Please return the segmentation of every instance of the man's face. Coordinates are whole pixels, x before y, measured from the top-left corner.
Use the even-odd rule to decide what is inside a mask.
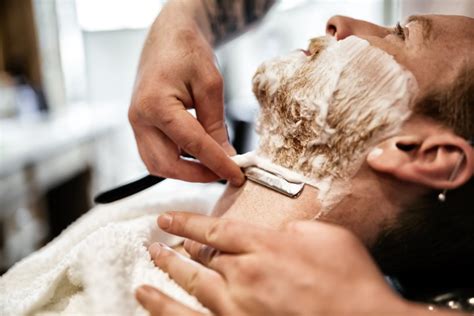
[[[438,90],[450,83],[468,58],[472,55],[474,20],[462,17],[431,16],[413,18],[405,27],[404,37],[391,29],[382,27],[366,22],[343,17],[334,17],[328,21],[328,32],[340,40],[352,35],[365,39],[372,45],[391,55],[401,65],[412,73],[416,78],[421,96],[434,90]],[[353,193],[332,211],[326,219],[350,228],[367,243],[373,242],[380,228],[387,218],[392,218],[397,210],[389,206],[386,198],[392,195],[399,200],[400,188],[396,187],[385,178],[376,178],[365,164],[352,184],[360,189]],[[317,192],[309,191],[313,187],[308,187],[304,197],[306,201],[299,199],[291,200],[274,192],[259,192],[258,197],[255,193],[254,184],[247,184],[249,190],[242,190],[237,202],[226,217],[234,217],[269,226],[278,227],[290,220],[299,219],[312,219],[318,212],[319,202],[314,198]]]
[[[471,65],[474,61],[472,52],[474,48],[474,19],[460,16],[423,15],[409,17],[407,22],[401,25],[401,29],[383,27],[364,21],[338,16],[331,18],[327,23],[327,33],[340,40],[352,35],[365,39],[374,46],[378,47],[393,56],[402,65],[412,72],[416,78],[420,89],[420,98],[431,91],[439,91],[453,82],[460,69],[467,63]]]
[[[323,207],[322,211],[327,212],[351,191],[351,179],[361,167],[369,150],[384,139],[399,132],[403,123],[410,116],[410,107],[417,92],[417,85],[414,77],[390,55],[361,38],[351,36],[339,41],[326,36],[313,39],[307,52],[298,51],[288,55],[275,58],[262,64],[258,69],[253,80],[255,94],[261,106],[257,130],[260,136],[259,146],[256,152],[258,156],[305,176],[305,181],[319,189],[318,198]]]

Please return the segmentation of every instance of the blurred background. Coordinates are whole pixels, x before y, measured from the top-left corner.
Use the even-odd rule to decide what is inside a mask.
[[[58,235],[70,223],[93,206],[92,199],[98,192],[145,175],[146,170],[138,155],[130,126],[127,121],[127,113],[140,52],[149,27],[165,2],[158,0],[0,0],[0,271],[4,271],[14,263]],[[253,150],[258,141],[253,129],[258,106],[251,92],[251,78],[257,66],[265,59],[307,46],[309,38],[324,34],[325,23],[332,15],[340,14],[368,20],[379,24],[392,25],[412,14],[429,13],[460,14],[474,16],[474,0],[280,0],[262,22],[240,37],[215,51],[225,80],[226,114],[232,140],[239,153]]]

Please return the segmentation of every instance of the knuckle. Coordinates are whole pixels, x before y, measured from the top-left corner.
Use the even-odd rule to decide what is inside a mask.
[[[154,163],[145,162],[146,167],[150,174],[157,176],[158,175],[162,175],[162,173],[159,167]]]
[[[196,296],[197,289],[199,285],[200,278],[200,274],[199,270],[196,270],[192,272],[188,279],[186,283],[186,288],[189,293],[194,296]]]
[[[249,260],[241,260],[236,262],[236,263],[239,273],[241,281],[244,284],[253,284],[257,283],[261,279],[261,275],[260,271],[255,267],[259,266],[254,264]]]
[[[164,113],[161,113],[160,118],[160,125],[162,125],[162,127],[168,130],[169,129],[176,129],[179,125],[179,121],[174,112],[170,111],[164,111]]]
[[[223,90],[224,85],[224,81],[222,76],[216,69],[215,72],[210,76],[209,77],[205,83],[205,88],[206,86],[207,91],[214,92]]]
[[[214,121],[208,122],[205,127],[207,132],[211,135],[213,135],[220,131],[224,131],[224,133],[226,129],[224,120],[223,118],[219,118]]]
[[[220,220],[222,221],[215,221],[211,224],[210,228],[206,230],[205,236],[206,240],[210,243],[212,243],[218,240],[221,233],[221,232],[225,231],[229,227],[228,223],[230,223],[228,221],[224,221]]]
[[[162,173],[161,171],[162,177],[175,179],[178,178],[179,178],[179,174],[175,168],[170,168],[170,167],[166,165],[167,166],[162,167]]]
[[[151,161],[144,162],[150,174],[157,176],[170,177],[167,175],[167,171],[166,168],[162,167],[164,166],[154,159]]]
[[[134,126],[138,124],[140,120],[139,119],[137,113],[136,107],[132,104],[129,108],[128,113],[128,119],[131,125]]]
[[[177,177],[177,172],[175,168],[171,168],[170,165],[169,161],[167,160],[162,159],[162,157],[152,157],[145,162],[145,164],[150,174],[167,178],[173,178]]]
[[[198,156],[203,152],[203,144],[201,140],[202,139],[197,139],[193,138],[187,140],[183,143],[182,148],[187,152],[193,155]]]
[[[136,115],[138,120],[145,119],[151,119],[155,117],[155,112],[156,114],[157,109],[159,109],[159,102],[158,102],[156,97],[143,97],[138,100],[136,104],[131,107],[137,107],[132,111]]]

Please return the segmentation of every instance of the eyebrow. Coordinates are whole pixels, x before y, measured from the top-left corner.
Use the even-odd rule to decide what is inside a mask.
[[[413,15],[408,17],[406,24],[410,23],[411,22],[416,22],[421,24],[423,32],[423,39],[426,40],[430,38],[432,33],[432,28],[433,24],[431,19],[425,16],[415,15]]]

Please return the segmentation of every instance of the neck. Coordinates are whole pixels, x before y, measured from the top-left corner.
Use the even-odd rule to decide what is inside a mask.
[[[225,192],[214,208],[213,214],[225,218],[230,218],[268,227],[277,229],[282,227],[287,223],[294,220],[312,220],[319,214],[320,206],[318,199],[318,190],[313,187],[306,185],[300,195],[296,198],[291,198],[247,180],[243,187],[237,188],[228,186]]]
[[[326,214],[320,219],[343,226],[353,232],[368,248],[372,247],[379,237],[381,232],[385,231],[391,227],[397,222],[400,212],[415,199],[420,195],[420,188],[409,183],[400,181],[388,175],[375,172],[365,162],[350,182],[350,188],[345,192],[347,193],[341,201],[331,211]]]

